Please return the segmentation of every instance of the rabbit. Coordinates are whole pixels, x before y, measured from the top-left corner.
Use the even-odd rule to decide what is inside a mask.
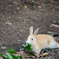
[[[53,36],[46,34],[37,34],[39,29],[38,27],[34,33],[33,32],[33,27],[31,25],[30,30],[30,35],[29,35],[27,40],[26,43],[27,44],[32,44],[32,48],[31,46],[33,52],[37,53],[35,54],[40,54],[41,50],[45,48],[59,48],[59,43],[55,41]]]

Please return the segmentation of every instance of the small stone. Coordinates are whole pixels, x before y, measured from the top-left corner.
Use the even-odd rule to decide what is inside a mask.
[[[56,21],[52,21],[55,23],[56,23]]]
[[[40,6],[38,6],[38,8],[43,8]]]
[[[55,11],[55,9],[51,9],[54,11]]]
[[[18,10],[21,8],[17,7]]]
[[[11,16],[7,17],[10,18],[11,18]]]

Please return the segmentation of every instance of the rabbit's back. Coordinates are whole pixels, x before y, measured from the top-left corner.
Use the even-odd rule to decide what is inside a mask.
[[[39,47],[45,48],[48,47],[46,48],[50,47],[51,43],[52,45],[52,46],[56,43],[54,39],[51,35],[43,34],[38,34],[36,37],[36,42],[38,46],[39,44]]]

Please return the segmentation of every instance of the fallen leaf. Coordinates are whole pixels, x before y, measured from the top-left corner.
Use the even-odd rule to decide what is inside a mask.
[[[47,53],[44,53],[41,55],[45,56],[49,54],[50,53],[45,52]]]
[[[32,18],[30,18],[30,20],[35,20]]]
[[[27,8],[27,6],[24,6],[24,8]]]
[[[34,53],[35,56],[39,58],[39,57],[48,55],[50,53],[45,52],[47,53],[39,54],[41,55]]]
[[[6,49],[6,47],[1,47],[2,49]]]
[[[50,33],[54,33],[51,31],[46,32],[49,34]]]
[[[16,41],[21,41],[18,39],[16,39]]]
[[[51,24],[50,27],[53,27]]]
[[[28,19],[23,20],[26,22],[27,20]]]
[[[19,30],[22,31],[24,30]]]
[[[12,23],[8,21],[4,23],[7,25],[12,25]]]
[[[35,56],[39,58],[41,55],[34,53]]]
[[[32,4],[34,4],[34,2],[36,1],[32,0]]]
[[[21,18],[23,17],[18,17]]]
[[[6,18],[5,15],[2,15],[2,19],[5,19]]]
[[[0,59],[3,59],[3,57],[0,57]]]
[[[59,25],[53,24],[51,24],[52,26],[57,27],[59,28]]]
[[[17,54],[20,55],[18,56],[23,55],[24,57],[25,53],[24,51],[19,51],[21,52],[17,52]]]

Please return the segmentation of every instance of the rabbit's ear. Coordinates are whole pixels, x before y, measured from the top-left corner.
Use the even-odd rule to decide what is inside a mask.
[[[33,27],[31,25],[30,30],[30,35],[33,34]]]
[[[37,28],[34,33],[35,36],[38,32],[39,28]]]

